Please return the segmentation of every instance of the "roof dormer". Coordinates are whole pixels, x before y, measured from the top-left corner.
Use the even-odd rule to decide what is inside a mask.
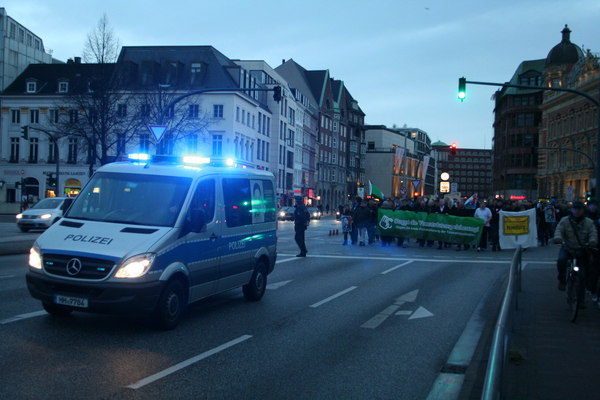
[[[29,78],[31,79],[27,79],[25,85],[25,92],[28,94],[33,94],[37,93],[38,89],[37,80],[33,78]]]

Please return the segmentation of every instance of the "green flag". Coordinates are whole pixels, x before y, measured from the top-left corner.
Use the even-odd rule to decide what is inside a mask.
[[[382,200],[385,198],[383,193],[369,180],[370,191],[370,195],[373,196],[374,196]]]

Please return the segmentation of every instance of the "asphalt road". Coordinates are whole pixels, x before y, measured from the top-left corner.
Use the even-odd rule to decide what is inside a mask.
[[[193,305],[185,321],[173,331],[158,332],[142,319],[75,313],[67,318],[56,318],[43,313],[40,303],[29,297],[24,280],[26,256],[0,256],[0,398],[5,399],[389,399],[426,399],[443,366],[459,359],[468,359],[478,342],[481,325],[495,319],[497,310],[490,299],[499,297],[510,262],[511,252],[492,253],[458,252],[447,250],[369,246],[363,247],[341,246],[342,236],[327,236],[330,229],[340,228],[338,221],[313,221],[307,233],[309,258],[297,258],[291,222],[279,223],[278,265],[269,279],[269,289],[261,303],[244,302],[241,290],[230,291]],[[545,257],[543,252],[527,255],[537,259]]]

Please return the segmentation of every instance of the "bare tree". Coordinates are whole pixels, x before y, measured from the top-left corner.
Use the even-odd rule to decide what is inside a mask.
[[[113,29],[110,25],[106,13],[100,19],[94,29],[88,33],[84,46],[83,55],[83,60],[88,63],[100,63],[98,64],[112,63],[116,62],[119,52],[120,46],[120,42],[116,36]]]

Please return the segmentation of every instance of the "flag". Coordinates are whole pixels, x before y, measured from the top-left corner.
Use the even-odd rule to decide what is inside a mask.
[[[371,196],[373,196],[377,197],[382,200],[385,198],[383,193],[369,180],[369,185],[370,189],[369,191]]]
[[[466,208],[474,208],[477,201],[477,193],[474,193],[473,195],[466,200],[464,204]],[[466,206],[470,205],[470,207],[468,207]]]

